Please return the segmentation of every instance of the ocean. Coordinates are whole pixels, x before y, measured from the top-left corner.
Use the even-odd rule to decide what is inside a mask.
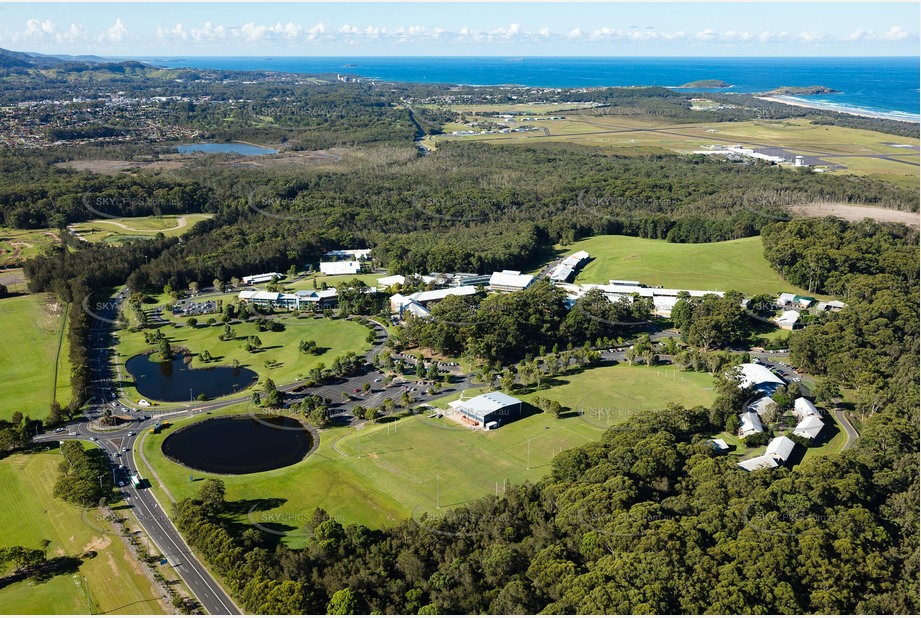
[[[763,92],[782,86],[826,86],[840,93],[795,97],[802,101],[841,111],[876,114],[919,122],[919,57],[749,58],[581,57],[314,57],[159,57],[133,58],[156,66],[240,70],[261,70],[308,74],[343,73],[383,81],[480,85],[510,84],[540,87],[589,87],[657,85],[671,87],[702,79],[719,79],[733,86],[720,92]]]

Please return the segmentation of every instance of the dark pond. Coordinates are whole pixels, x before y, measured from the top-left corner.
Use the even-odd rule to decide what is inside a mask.
[[[220,397],[248,388],[257,380],[257,374],[250,369],[227,366],[202,367],[194,368],[184,362],[187,357],[179,356],[169,363],[152,363],[147,356],[142,354],[130,358],[126,364],[126,368],[136,382],[136,389],[144,397],[161,401],[188,401],[202,394],[209,399]]]
[[[180,429],[166,438],[161,446],[164,454],[188,467],[201,471],[220,474],[245,474],[265,471],[285,467],[301,461],[308,453],[312,445],[312,436],[306,429],[293,430],[302,426],[295,419],[279,416],[262,416],[257,419],[253,417],[228,417],[211,419]]]
[[[199,144],[189,144],[176,146],[177,151],[181,154],[187,154],[195,152],[201,152],[210,154],[217,153],[229,153],[247,156],[255,156],[278,153],[278,150],[242,143],[203,143]]]

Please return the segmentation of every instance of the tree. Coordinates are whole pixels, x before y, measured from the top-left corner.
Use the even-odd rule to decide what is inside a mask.
[[[349,588],[344,588],[334,593],[326,607],[326,613],[329,615],[350,615],[359,613],[359,602],[354,592]]]
[[[199,290],[199,286],[198,282],[194,281],[193,281],[188,284],[188,287],[191,294],[198,294]]]
[[[186,322],[187,326],[190,328],[194,328],[198,325],[198,320],[194,317],[189,317]]]
[[[165,337],[159,341],[158,348],[158,358],[159,362],[166,362],[172,360],[173,356],[173,352],[169,342]]]
[[[265,399],[265,405],[270,408],[279,408],[282,403],[282,397],[274,381],[270,378],[266,378],[264,383]]]
[[[212,285],[215,290],[222,292],[224,291],[223,284],[223,283],[220,278],[216,278],[212,280]]]
[[[213,516],[218,515],[223,512],[225,505],[225,485],[223,480],[217,479],[209,478],[204,481],[197,494],[197,499],[209,515]]]

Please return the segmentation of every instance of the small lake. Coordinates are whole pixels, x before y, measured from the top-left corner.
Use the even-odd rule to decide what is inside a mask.
[[[143,397],[164,402],[189,401],[202,394],[208,399],[214,399],[246,389],[257,381],[257,374],[249,368],[225,366],[193,366],[184,362],[188,357],[178,356],[170,362],[164,363],[151,362],[147,355],[141,354],[130,358],[126,364],[126,368],[135,381],[137,390]]]
[[[188,144],[176,146],[177,151],[181,154],[188,154],[198,152],[210,154],[221,153],[226,153],[237,154],[245,156],[255,156],[271,154],[277,154],[279,150],[241,143],[202,143],[200,144]]]
[[[271,470],[288,466],[301,461],[310,452],[313,442],[311,434],[297,420],[281,416],[263,416],[256,418],[247,416],[214,418],[185,427],[168,436],[161,445],[165,455],[186,466],[200,471],[219,474],[246,474]],[[292,430],[301,427],[302,431]]]

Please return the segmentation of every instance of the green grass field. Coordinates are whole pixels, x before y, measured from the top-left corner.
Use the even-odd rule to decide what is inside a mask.
[[[282,332],[257,332],[254,322],[233,324],[237,339],[233,341],[221,341],[217,338],[223,331],[223,325],[188,327],[184,319],[171,321],[169,326],[160,327],[161,332],[170,339],[171,345],[185,348],[195,355],[207,350],[217,361],[205,365],[194,359],[193,367],[231,365],[234,358],[243,367],[247,367],[259,374],[260,381],[269,376],[279,385],[294,382],[320,363],[330,367],[335,358],[349,352],[362,353],[370,347],[365,340],[370,330],[356,322],[339,319],[311,318],[299,319],[285,315],[278,319],[287,326]],[[117,347],[118,361],[123,378],[129,377],[124,364],[133,356],[153,349],[145,343],[143,331],[135,333],[121,329]],[[320,355],[304,354],[298,350],[300,340],[312,340],[326,350]],[[255,353],[246,352],[242,347],[246,338],[256,334],[262,342],[262,351]],[[133,386],[133,382],[128,382],[126,391],[134,401],[139,397]],[[200,322],[205,322],[209,316],[196,316]]]
[[[77,572],[60,574],[42,583],[22,581],[0,588],[0,612],[7,614],[85,614],[89,610],[83,586],[83,577],[87,578],[95,613],[134,614],[166,614],[149,580],[142,574],[120,537],[102,532],[109,529],[107,523],[95,517],[96,510],[87,512],[86,517],[101,529],[92,528],[84,518],[83,509],[54,498],[51,491],[60,457],[59,451],[53,450],[47,453],[11,455],[0,462],[0,545],[19,545],[36,548],[42,539],[50,539],[49,556],[78,556],[90,550],[97,551],[96,557],[84,557]]]
[[[67,405],[70,398],[69,386],[70,378],[66,336],[61,337],[65,324],[65,307],[53,300],[51,295],[35,294],[0,299],[0,330],[3,334],[3,344],[0,348],[0,364],[3,368],[4,385],[0,392],[0,418],[9,419],[16,410],[33,418],[44,419],[48,414],[50,404],[55,396],[62,405]],[[55,383],[55,363],[58,359],[57,383]],[[58,345],[63,342],[60,358],[58,358]]]
[[[593,258],[576,276],[576,283],[607,283],[610,279],[637,280],[647,285],[659,285],[664,287],[722,291],[736,290],[748,295],[785,292],[808,293],[786,282],[771,267],[763,255],[761,239],[757,237],[714,243],[689,244],[671,243],[665,241],[612,235],[591,237],[565,247],[560,255],[568,255],[580,250],[586,250]]]
[[[124,242],[140,238],[149,238],[159,233],[169,236],[177,236],[188,232],[194,224],[213,216],[206,214],[189,214],[185,215],[173,215],[138,217],[130,217],[92,220],[71,225],[71,230],[80,236],[91,242]]]
[[[372,527],[389,526],[404,518],[420,514],[420,509],[436,510],[435,477],[440,476],[438,502],[445,509],[495,492],[497,484],[535,481],[548,473],[551,459],[558,452],[599,438],[603,430],[576,417],[557,419],[540,414],[525,418],[493,432],[474,431],[418,414],[385,424],[367,424],[363,429],[335,428],[322,431],[319,449],[301,463],[279,470],[248,475],[223,477],[229,500],[280,499],[285,503],[267,512],[254,513],[259,521],[292,522],[287,542],[296,547],[304,542],[298,530],[318,505],[343,523],[359,522]],[[175,499],[193,495],[199,483],[189,481],[190,470],[165,458],[160,449],[166,435],[192,421],[184,419],[163,433],[145,435],[142,449]],[[141,467],[155,487],[158,479]],[[241,404],[226,412],[241,412],[247,408]],[[528,470],[528,442],[530,438],[530,466]],[[194,473],[196,480],[205,475]]]
[[[253,515],[258,522],[290,522],[288,543],[295,546],[304,542],[298,529],[319,505],[343,523],[357,522],[373,527],[387,526],[401,519],[456,506],[493,493],[504,484],[536,480],[547,474],[555,454],[599,438],[610,422],[623,420],[623,412],[658,408],[673,400],[688,405],[712,403],[711,376],[704,374],[680,373],[676,378],[654,368],[613,366],[602,367],[557,380],[546,389],[523,396],[526,401],[538,395],[557,399],[569,407],[589,406],[611,410],[602,422],[572,412],[559,420],[540,412],[512,422],[493,431],[472,430],[448,419],[429,418],[427,409],[392,423],[367,424],[361,429],[339,427],[322,431],[319,449],[301,463],[279,470],[248,475],[223,477],[230,500],[282,499],[283,505]],[[142,469],[156,489],[160,480],[176,500],[194,494],[203,475],[195,472],[190,483],[190,470],[165,458],[160,450],[164,439],[171,432],[194,421],[186,418],[160,434],[145,434],[142,449],[158,474]],[[221,413],[242,413],[250,407],[243,404],[229,407]],[[439,479],[436,506],[436,475]]]

